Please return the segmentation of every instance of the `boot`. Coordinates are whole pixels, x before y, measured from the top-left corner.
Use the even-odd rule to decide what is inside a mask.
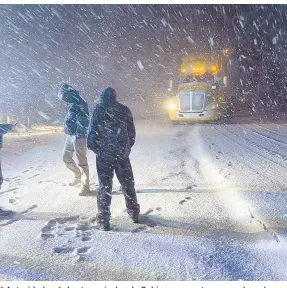
[[[139,213],[135,214],[130,215],[131,220],[132,218],[133,223],[139,223]]]
[[[104,231],[110,231],[110,225],[109,221],[103,221],[99,216],[99,214],[97,214],[96,219],[97,226],[99,227],[99,230]]]
[[[139,216],[140,212],[139,214],[139,209],[134,210],[136,211],[129,211],[128,209],[128,213],[130,217],[134,223],[139,223]]]
[[[110,223],[100,223],[99,225],[98,223],[99,229],[99,230],[104,231],[110,231]]]
[[[130,217],[134,223],[139,223],[140,221],[139,217],[140,215],[140,205],[138,204],[134,204],[133,207],[133,209],[127,209],[128,213]]]
[[[69,186],[73,186],[73,187],[78,185],[81,184],[81,176],[78,176],[76,175],[73,181],[74,182],[69,183]]]
[[[81,189],[81,191],[79,195],[82,196],[89,195],[90,191],[91,193],[89,185],[83,185]]]

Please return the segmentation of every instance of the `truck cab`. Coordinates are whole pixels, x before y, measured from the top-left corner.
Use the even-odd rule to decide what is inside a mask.
[[[177,89],[177,93],[169,99],[168,110],[169,108],[169,118],[174,124],[183,121],[205,121],[218,120],[220,117],[222,112],[222,108],[226,102],[227,86],[227,75],[226,77],[227,64],[226,57],[222,51],[213,52],[207,53],[198,53],[184,57],[181,67],[180,78],[180,82]]]

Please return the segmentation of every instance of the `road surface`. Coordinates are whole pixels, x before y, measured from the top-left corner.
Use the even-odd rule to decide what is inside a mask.
[[[67,186],[72,177],[63,164],[61,156],[65,137],[60,130],[21,136],[7,135],[2,152],[2,162],[5,179],[0,195],[1,206],[14,210],[15,214],[9,219],[0,219],[0,247],[1,259],[0,280],[214,280],[287,280],[286,260],[287,252],[286,234],[287,222],[287,196],[286,192],[287,152],[287,124],[228,124],[224,125],[202,124],[175,126],[164,120],[142,120],[136,122],[137,138],[131,157],[142,215],[140,224],[132,224],[125,210],[124,199],[119,190],[119,184],[115,180],[112,204],[112,232],[98,231],[94,219],[96,212],[96,183],[95,156],[89,152],[89,160],[92,172],[92,187],[94,191],[89,197],[78,197],[79,187],[74,188]]]

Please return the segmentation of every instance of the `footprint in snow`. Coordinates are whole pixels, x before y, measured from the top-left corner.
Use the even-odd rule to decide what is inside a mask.
[[[18,199],[12,198],[10,200],[9,198],[9,203],[14,204],[14,205],[18,204]]]
[[[72,254],[76,251],[76,248],[71,247],[61,246],[62,247],[57,247],[53,248],[53,251],[57,254],[61,255]]]
[[[75,229],[76,228],[72,226],[70,227],[66,227],[65,226],[64,231],[69,231],[67,232],[71,231],[74,231]]]
[[[84,254],[88,254],[91,250],[93,248],[89,247],[79,247],[81,248],[77,248],[77,254],[79,255]]]
[[[178,203],[181,205],[182,205],[187,202],[186,200],[182,200]]]
[[[12,189],[5,190],[1,192],[0,191],[0,195],[4,195],[4,194],[18,190],[18,188],[10,188]]]
[[[226,175],[225,174],[224,178],[229,179],[232,174],[230,173]]]
[[[87,224],[89,223],[78,223],[76,229],[77,230],[82,231],[86,231],[90,229],[89,225]]]
[[[36,174],[32,176],[27,179],[32,179],[40,175],[41,174]]]
[[[82,236],[81,241],[86,242],[91,241],[92,240],[92,236]]]
[[[58,228],[57,222],[53,220],[50,220],[41,230],[42,233],[50,233],[56,231]]]
[[[188,201],[193,199],[189,196],[186,196],[188,197],[184,197],[186,198],[182,200],[178,203],[181,205],[182,205]]]
[[[41,236],[42,239],[45,240],[51,239],[56,237],[57,236],[53,233],[42,233]]]

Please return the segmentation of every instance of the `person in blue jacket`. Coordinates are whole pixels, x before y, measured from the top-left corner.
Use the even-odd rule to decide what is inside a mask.
[[[93,109],[92,116],[88,132],[87,144],[89,149],[97,155],[96,162],[99,184],[98,199],[97,197],[98,209],[97,220],[101,230],[110,231],[110,210],[114,171],[122,187],[127,209],[129,215],[135,223],[139,223],[139,217],[140,207],[138,203],[134,185],[134,178],[129,156],[131,149],[135,142],[136,133],[134,124],[132,114],[129,108],[119,103],[116,99],[117,97],[116,92],[113,88],[109,87],[102,91],[99,102]]]
[[[11,124],[0,124],[0,149],[4,148],[3,147],[3,135],[11,131],[13,127],[13,125]],[[12,211],[8,210],[6,210],[0,207],[0,217],[10,216],[9,215],[13,212]],[[0,161],[0,190],[3,183],[3,178],[1,166],[1,159]]]
[[[89,111],[87,102],[81,97],[78,91],[71,86],[67,84],[63,84],[60,89],[57,97],[66,103],[66,115],[64,125],[64,130],[67,135],[64,150],[63,156],[63,160],[69,170],[70,169],[74,174],[74,181],[70,183],[70,186],[82,185],[81,194],[85,194],[90,192],[89,181],[89,168],[87,158],[87,132],[89,124]],[[77,158],[79,164],[77,165],[73,159],[74,153],[76,153]]]

